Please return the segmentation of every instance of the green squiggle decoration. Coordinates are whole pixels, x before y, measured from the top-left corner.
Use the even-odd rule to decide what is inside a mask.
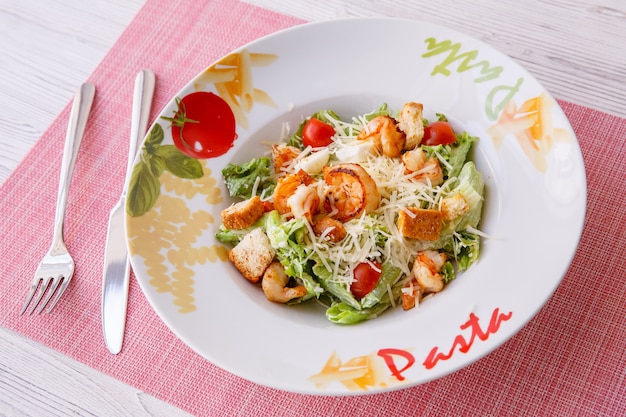
[[[460,61],[457,68],[458,73],[478,68],[480,68],[480,73],[482,76],[475,79],[474,82],[482,82],[497,78],[502,73],[503,69],[501,66],[497,66],[491,67],[489,62],[484,60],[472,63],[478,57],[478,50],[472,50],[464,53],[460,53],[461,43],[453,43],[449,40],[438,42],[432,37],[425,40],[429,52],[424,53],[422,57],[426,58],[441,54],[448,52],[447,57],[438,65],[434,67],[431,75],[441,74],[445,76],[449,76],[451,72],[447,67],[456,61]]]

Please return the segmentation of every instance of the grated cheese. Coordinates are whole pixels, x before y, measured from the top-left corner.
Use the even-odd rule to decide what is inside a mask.
[[[380,203],[377,209],[371,213],[345,222],[346,237],[338,243],[331,243],[327,237],[329,231],[317,237],[307,221],[308,244],[321,260],[324,266],[333,276],[333,281],[349,286],[354,279],[352,270],[365,259],[386,259],[402,270],[402,276],[408,276],[417,251],[425,249],[423,242],[406,240],[396,226],[397,213],[402,210],[413,216],[406,207],[438,208],[442,199],[448,196],[456,178],[450,178],[438,186],[433,186],[430,181],[418,181],[411,179],[420,172],[406,173],[401,159],[374,154],[375,150],[372,146],[364,146],[364,141],[358,140],[357,135],[368,124],[365,116],[356,117],[349,121],[337,120],[327,115],[328,122],[335,128],[334,142],[326,148],[330,155],[329,165],[345,162],[344,158],[357,158],[359,165],[364,168],[376,183],[380,196]],[[303,162],[320,150],[307,147],[283,169],[285,174],[297,172]],[[322,202],[327,188],[320,173],[312,176],[318,181],[318,192]],[[382,235],[387,238],[382,248],[377,243]],[[436,153],[437,159],[443,164],[450,166],[441,156]]]
[[[252,196],[257,195],[258,186],[259,186],[261,179],[261,177],[259,176],[257,176],[254,183],[251,193]]]
[[[468,225],[465,230],[468,232],[472,233],[485,238],[489,239],[493,239],[497,240],[501,238],[491,235],[485,233],[480,230]]]

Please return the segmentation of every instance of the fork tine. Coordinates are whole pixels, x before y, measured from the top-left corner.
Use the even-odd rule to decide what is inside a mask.
[[[49,304],[46,310],[46,314],[49,314],[55,306],[65,291],[69,284],[70,280],[71,279],[61,276],[60,275],[60,280],[57,282],[62,284],[61,285],[56,291],[56,294],[52,300]],[[49,294],[51,295],[54,293],[52,292]],[[40,311],[43,310],[43,306]]]
[[[39,303],[38,307],[37,314],[41,314],[44,309],[56,291],[63,278],[61,275],[56,277],[52,277],[51,281],[51,285],[47,288],[47,292],[45,298]]]
[[[35,292],[37,289],[39,282],[40,281],[33,281],[31,284],[30,289],[28,293],[24,304],[20,312],[20,315],[23,315],[34,296]]]
[[[42,284],[41,283],[40,289],[35,298],[32,305],[32,308],[29,314],[32,315],[35,310],[39,304],[41,300],[49,285],[53,278],[52,277],[48,277],[41,280]]]

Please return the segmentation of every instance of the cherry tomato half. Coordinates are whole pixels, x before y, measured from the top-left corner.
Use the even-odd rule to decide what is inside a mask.
[[[423,145],[431,146],[442,145],[450,144],[456,142],[456,136],[451,126],[448,122],[440,121],[436,121],[428,124],[424,129],[424,136],[422,140]]]
[[[357,265],[354,270],[354,280],[351,285],[350,289],[355,298],[359,299],[359,300],[372,291],[376,286],[381,275],[381,266],[379,262],[374,261],[371,265],[369,262],[364,262]]]
[[[333,142],[332,138],[335,133],[334,127],[313,117],[306,122],[302,132],[302,137],[303,145],[306,147],[310,146],[314,148],[327,146]]]

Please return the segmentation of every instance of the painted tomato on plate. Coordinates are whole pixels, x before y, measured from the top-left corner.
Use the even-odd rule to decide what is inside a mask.
[[[236,138],[236,120],[230,107],[224,99],[211,92],[193,92],[176,101],[178,108],[173,117],[168,119],[171,123],[172,136],[175,146],[183,153],[193,158],[202,159],[220,156],[227,152],[233,145]]]

